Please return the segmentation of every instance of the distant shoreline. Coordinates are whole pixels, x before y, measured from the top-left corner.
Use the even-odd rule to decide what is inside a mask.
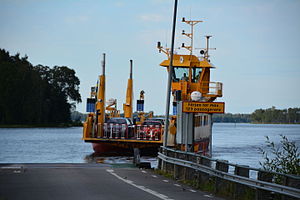
[[[66,124],[34,124],[36,125],[28,124],[18,124],[10,125],[12,124],[4,125],[0,125],[0,128],[60,128],[77,127],[81,127],[84,125],[80,123],[68,123]]]
[[[277,124],[280,125],[278,124],[287,125],[300,125],[300,123],[262,123],[252,122],[249,124],[275,124],[273,125]]]
[[[24,125],[20,124],[12,125],[0,125],[0,128],[60,128],[77,127],[83,127],[83,123],[70,123],[66,124],[48,124],[30,125]],[[300,125],[300,123],[262,123],[244,122],[212,122],[215,123],[220,123],[231,124],[229,123],[236,124],[256,124],[260,125],[267,124],[275,125],[276,124],[281,125],[279,124],[286,125]]]

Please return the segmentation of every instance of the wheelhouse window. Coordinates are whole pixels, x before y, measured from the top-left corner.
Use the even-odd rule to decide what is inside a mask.
[[[195,83],[199,81],[202,71],[202,68],[192,68],[192,82],[196,82]]]
[[[189,68],[174,67],[174,72],[175,74],[173,76],[173,81],[176,82],[180,82],[178,81],[183,80],[188,81],[189,77]]]

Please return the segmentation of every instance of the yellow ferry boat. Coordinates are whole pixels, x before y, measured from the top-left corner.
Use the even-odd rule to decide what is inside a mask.
[[[206,47],[200,50],[200,55],[194,55],[193,48],[194,26],[203,21],[194,21],[183,18],[182,22],[190,25],[191,29],[190,33],[183,31],[182,35],[187,36],[190,40],[190,46],[182,44],[181,48],[186,49],[188,54],[173,54],[173,61],[172,83],[173,107],[173,114],[170,118],[167,145],[180,149],[184,149],[209,155],[211,147],[212,121],[212,113],[224,113],[224,102],[214,102],[217,97],[222,97],[222,83],[218,82],[211,82],[210,77],[211,69],[215,68],[210,61],[209,49],[209,40],[211,36],[206,36]],[[84,125],[83,134],[83,141],[93,143],[94,151],[99,153],[133,151],[133,149],[140,149],[143,155],[144,152],[157,153],[158,149],[163,143],[164,137],[164,120],[153,118],[153,113],[149,113],[148,120],[143,109],[144,103],[144,91],[141,91],[140,98],[137,102],[137,110],[138,116],[133,117],[133,81],[132,70],[133,62],[130,60],[130,73],[127,86],[126,101],[123,105],[124,117],[120,117],[120,111],[117,110],[117,101],[111,98],[105,106],[105,54],[103,54],[102,73],[99,77],[97,87],[92,87],[91,92],[91,96],[87,100],[87,110],[89,113]],[[167,55],[167,59],[161,62],[160,66],[165,67],[169,72],[170,60],[170,49],[162,47],[159,41],[157,47],[159,52],[163,52]]]

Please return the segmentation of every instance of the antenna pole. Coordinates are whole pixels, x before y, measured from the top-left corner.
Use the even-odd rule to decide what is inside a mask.
[[[166,147],[167,145],[168,136],[169,128],[169,118],[170,100],[171,86],[173,70],[173,58],[174,46],[175,34],[176,22],[177,8],[177,4],[178,0],[175,0],[174,7],[173,23],[172,32],[171,50],[170,55],[170,62],[168,76],[167,94],[166,103],[165,123],[164,133],[164,137],[163,146]]]
[[[194,25],[195,25],[200,22],[204,22],[203,21],[191,20],[185,20],[185,18],[183,18],[182,21],[183,22],[191,26],[191,32],[189,33],[185,33],[183,30],[182,35],[184,35],[190,38],[191,40],[190,46],[185,46],[183,42],[182,48],[183,47],[190,51],[190,55],[192,55],[193,49],[193,41],[194,37],[193,39],[194,31]]]
[[[191,26],[191,46],[190,55],[192,55],[193,49],[193,45],[194,31],[194,25],[196,25],[192,23]]]
[[[132,72],[133,60],[130,60],[130,79],[132,79]]]
[[[208,52],[209,50],[209,41],[210,37],[213,37],[211,35],[207,35],[206,38],[206,56],[205,54],[207,60],[209,56]]]
[[[102,75],[105,75],[105,53],[103,53],[102,67]]]

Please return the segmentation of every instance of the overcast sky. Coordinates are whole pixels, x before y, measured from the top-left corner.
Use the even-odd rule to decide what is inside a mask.
[[[85,0],[0,0],[0,47],[8,50],[12,55],[18,52],[23,56],[27,54],[30,62],[34,65],[40,64],[50,66],[67,66],[74,69],[81,82],[80,91],[84,102],[76,107],[80,112],[85,112],[86,99],[89,95],[91,86],[95,85],[101,70],[102,53],[107,53],[106,86],[106,98],[118,98],[118,108],[122,109],[126,93],[127,80],[129,75],[129,60],[134,59],[134,95],[138,99],[140,90],[145,90],[145,111],[153,110],[155,114],[163,114],[165,107],[167,72],[159,64],[167,57],[163,54],[159,54],[156,48],[157,41],[161,41],[164,46],[170,46],[173,7],[174,1],[168,0],[147,0],[143,1],[133,0],[121,1]],[[187,39],[180,34],[184,28],[188,33],[189,27],[181,22],[181,18],[205,21],[195,27],[195,47],[204,47],[205,41],[204,35],[208,34],[213,36],[210,41],[211,47],[215,47],[217,51],[211,51],[211,61],[217,68],[211,71],[211,81],[223,82],[224,87],[223,91],[224,97],[217,100],[225,102],[226,112],[235,113],[250,113],[259,108],[267,108],[274,106],[281,109],[291,107],[300,107],[300,0],[254,0],[250,1],[194,0],[179,0],[176,36],[176,47],[180,46],[182,42],[188,43]]]

